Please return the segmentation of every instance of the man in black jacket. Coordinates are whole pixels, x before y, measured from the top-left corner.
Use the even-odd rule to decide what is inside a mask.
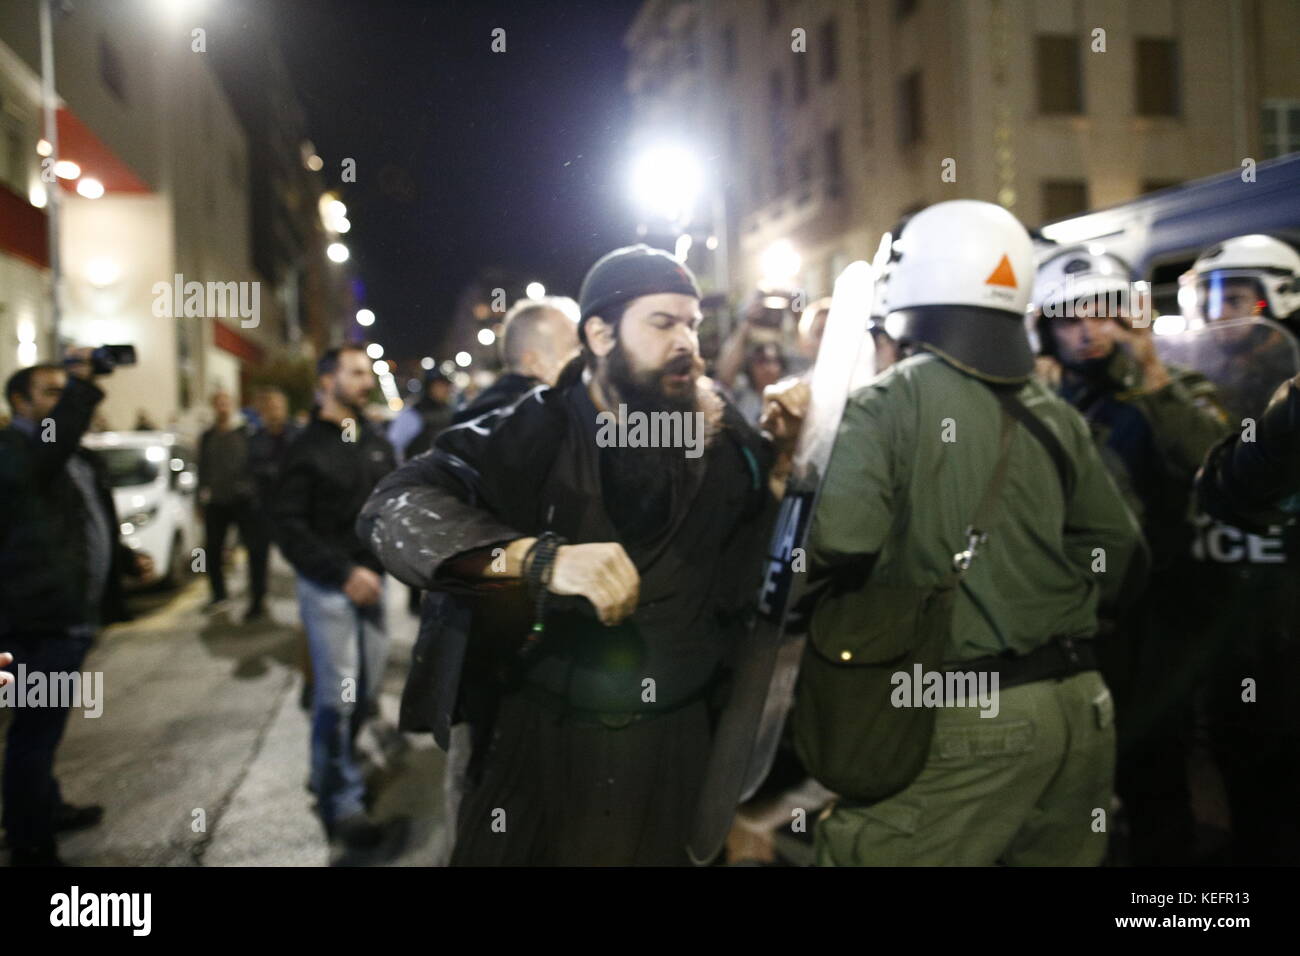
[[[121,574],[148,575],[152,563],[120,543],[117,518],[102,461],[79,445],[104,394],[93,382],[88,350],[76,351],[69,366],[70,376],[59,365],[41,365],[16,371],[6,384],[6,398],[14,412],[13,423],[0,433],[0,645],[33,675],[78,673],[98,627],[127,618],[120,585]],[[6,748],[3,785],[4,823],[15,864],[58,865],[55,832],[96,825],[103,815],[101,806],[75,807],[64,802],[53,772],[55,753],[66,726],[68,706],[15,708]]]
[[[686,267],[665,253],[638,246],[612,252],[593,266],[581,291],[583,358],[562,374],[558,384],[442,434],[431,454],[413,460],[380,484],[358,523],[390,572],[406,582],[430,589],[409,694],[428,699],[427,724],[445,747],[449,722],[469,721],[473,742],[468,791],[459,811],[453,864],[681,864],[711,744],[711,719],[734,641],[748,624],[773,498],[773,448],[700,376],[698,287]],[[654,443],[636,423],[659,423]]]
[[[364,420],[363,406],[374,384],[370,361],[361,347],[347,346],[326,352],[318,362],[318,405],[312,420],[288,449],[273,509],[277,545],[295,570],[301,613],[310,648],[314,677],[311,749],[311,788],[317,797],[321,819],[331,839],[349,847],[374,846],[384,834],[364,813],[364,782],[353,752],[355,738],[379,689],[387,657],[388,642],[384,620],[382,566],[354,530],[358,514],[375,484],[395,466],[391,445]]]
[[[218,391],[211,397],[215,423],[200,436],[198,455],[198,503],[202,510],[211,594],[210,609],[227,600],[223,560],[225,540],[232,524],[238,527],[241,542],[249,553],[249,607],[246,620],[260,616],[267,583],[266,550],[257,547],[261,536],[255,499],[256,487],[250,465],[250,439],[247,424],[236,420],[234,400],[228,392]]]
[[[576,325],[568,311],[578,309],[572,299],[553,297],[542,299],[521,299],[513,305],[504,318],[501,339],[501,356],[506,371],[468,405],[455,414],[452,424],[461,424],[495,409],[513,404],[538,385],[554,386],[560,373],[579,349]]]

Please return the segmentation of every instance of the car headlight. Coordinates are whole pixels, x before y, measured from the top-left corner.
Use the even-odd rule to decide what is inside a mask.
[[[146,526],[157,515],[157,508],[155,507],[131,514],[122,522],[120,530],[122,535],[129,535],[138,530]]]

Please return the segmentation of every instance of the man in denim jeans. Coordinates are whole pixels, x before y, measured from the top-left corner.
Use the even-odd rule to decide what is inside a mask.
[[[277,544],[296,571],[301,614],[310,649],[314,678],[311,749],[311,788],[318,798],[319,813],[330,839],[344,849],[373,847],[383,839],[384,829],[369,818],[364,807],[365,786],[352,748],[357,734],[377,698],[388,652],[384,618],[382,566],[353,530],[358,513],[378,480],[395,467],[392,448],[377,430],[367,426],[362,409],[374,382],[370,360],[358,345],[326,351],[318,363],[318,405],[309,424],[288,449],[273,507]]]

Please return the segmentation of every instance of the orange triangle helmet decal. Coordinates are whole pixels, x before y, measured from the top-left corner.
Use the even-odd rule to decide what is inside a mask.
[[[1018,288],[1018,284],[1013,270],[1007,255],[1003,254],[997,266],[985,281],[985,285],[997,285],[1013,288]]]

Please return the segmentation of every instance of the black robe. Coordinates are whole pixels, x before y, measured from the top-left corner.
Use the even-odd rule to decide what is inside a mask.
[[[749,625],[774,504],[767,487],[770,447],[729,405],[724,405],[720,431],[699,459],[684,459],[672,487],[663,531],[624,540],[615,526],[635,526],[635,509],[605,506],[610,470],[597,443],[596,410],[581,383],[557,389],[538,389],[521,402],[442,433],[431,454],[414,459],[382,481],[361,514],[359,528],[388,570],[404,582],[430,590],[403,706],[403,729],[430,729],[445,749],[451,723],[467,718],[479,730],[495,725],[496,746],[514,746],[514,765],[542,750],[580,746],[573,736],[540,740],[519,738],[536,730],[538,700],[555,701],[581,729],[576,736],[604,741],[581,762],[632,769],[636,751],[677,754],[653,785],[675,788],[672,795],[628,781],[640,773],[615,773],[626,826],[591,845],[597,856],[555,857],[557,841],[571,847],[572,822],[535,821],[546,835],[508,840],[511,852],[497,862],[631,862],[627,848],[645,842],[651,855],[634,854],[636,861],[661,862],[662,839],[644,834],[675,832],[679,811],[668,823],[630,807],[627,788],[662,806],[689,804],[707,753],[707,733],[699,733],[699,704],[714,686],[738,635]],[[640,606],[626,622],[610,629],[599,624],[585,599],[552,600],[541,649],[523,674],[515,673],[516,651],[528,633],[532,607],[521,587],[458,580],[446,572],[448,563],[470,551],[495,547],[551,529],[572,543],[620,541],[641,575]],[[574,791],[540,779],[525,783],[531,807],[545,791],[567,807],[597,798],[578,781]],[[471,773],[487,791],[502,768],[491,766],[487,733],[478,733]],[[664,467],[663,450],[644,449],[647,467]],[[583,826],[593,821],[574,807]],[[493,724],[499,711],[509,725]],[[623,456],[638,450],[609,449]]]

